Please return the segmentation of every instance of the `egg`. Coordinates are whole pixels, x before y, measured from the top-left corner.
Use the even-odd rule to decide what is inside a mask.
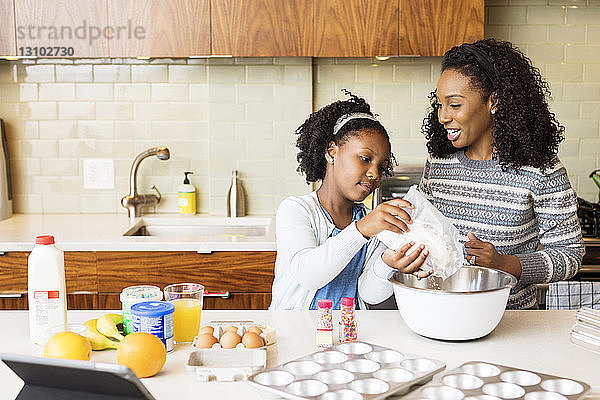
[[[246,348],[258,348],[264,346],[264,342],[263,338],[256,333],[254,332],[250,332],[250,331],[243,335],[242,342]]]
[[[254,325],[248,329],[248,332],[253,332],[258,334],[259,335],[264,332],[263,331],[263,330],[258,327],[259,326]]]
[[[201,348],[206,349],[211,348],[217,341],[217,340],[212,334],[206,333],[202,333],[204,334],[199,334],[196,339],[195,345],[197,348]]]
[[[229,332],[230,331],[236,333],[237,333],[238,328],[234,326],[230,326],[226,328],[225,327],[225,332]]]
[[[199,330],[199,334],[204,334],[206,333],[212,335],[214,334],[214,328],[211,326],[204,326]]]
[[[221,336],[220,343],[223,349],[231,349],[237,346],[241,341],[241,337],[235,332],[229,331],[227,331]]]

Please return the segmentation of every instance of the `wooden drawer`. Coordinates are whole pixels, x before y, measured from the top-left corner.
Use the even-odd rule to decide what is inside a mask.
[[[271,301],[271,293],[230,293],[229,298],[209,297],[205,297],[203,301],[203,308],[207,310],[226,309],[232,309],[239,310],[243,309],[258,310],[267,310]],[[119,298],[119,294],[113,293],[99,293],[99,309],[116,310],[121,309],[121,303]]]
[[[173,283],[194,282],[203,284],[207,291],[228,291],[232,293],[266,293],[271,291],[271,287],[274,277],[275,252],[215,252],[208,254],[199,254],[195,252],[97,252],[97,259],[99,293],[120,293],[123,288],[128,286],[145,284],[156,285],[162,288]]]
[[[229,298],[221,298],[217,297],[205,298],[203,306],[204,309],[213,309],[218,310],[222,309],[245,310],[267,310],[271,302],[271,292],[267,293],[231,293]]]
[[[98,294],[94,293],[79,293],[77,294],[67,294],[67,310],[73,310],[98,309]],[[19,294],[18,297],[4,297],[0,296],[0,310],[28,310],[28,298],[27,294]]]
[[[92,252],[65,252],[65,269],[67,293],[83,292],[98,293],[98,287],[96,265],[96,253]],[[0,293],[27,293],[27,260],[30,252],[8,252],[0,256]]]

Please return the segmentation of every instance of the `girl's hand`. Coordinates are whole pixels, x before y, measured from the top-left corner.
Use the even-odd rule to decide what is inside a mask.
[[[360,233],[366,238],[370,238],[385,230],[389,230],[401,234],[410,230],[407,225],[412,223],[410,216],[402,207],[413,209],[412,204],[405,200],[399,199],[395,199],[380,204],[368,214],[364,217],[357,221],[356,226]]]
[[[492,243],[483,241],[477,238],[472,232],[468,232],[468,240],[464,246],[467,251],[467,261],[472,264],[504,271],[509,273],[519,278],[522,272],[520,262],[518,257],[510,255],[502,255],[498,253],[495,247]]]
[[[415,243],[411,242],[406,244],[396,251],[391,249],[386,249],[382,255],[382,260],[389,266],[396,269],[401,272],[407,274],[412,274],[420,278],[428,277],[433,271],[424,271],[419,269],[425,261],[429,252],[428,250],[424,250],[424,245],[420,245],[415,251],[407,255],[406,253]]]

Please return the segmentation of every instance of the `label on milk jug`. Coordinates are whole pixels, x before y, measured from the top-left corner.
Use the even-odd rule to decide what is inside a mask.
[[[62,315],[60,311],[61,310],[62,300],[60,297],[60,293],[57,289],[52,291],[35,291],[34,296],[35,308],[36,312],[35,317],[37,326],[53,326],[62,323]]]

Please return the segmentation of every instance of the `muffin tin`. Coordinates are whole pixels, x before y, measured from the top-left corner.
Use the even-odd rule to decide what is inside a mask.
[[[536,372],[480,361],[469,361],[453,370],[443,372],[434,378],[433,381],[406,396],[405,399],[420,400],[434,399],[455,400],[493,400],[514,399],[537,400],[571,400],[583,397],[590,388],[590,386],[582,382]]]
[[[248,378],[248,382],[260,388],[291,399],[356,400],[369,400],[382,399],[394,393],[401,394],[412,390],[413,386],[427,382],[436,373],[444,369],[446,365],[440,361],[405,353],[392,349],[364,342],[348,342],[336,345],[252,375]]]

